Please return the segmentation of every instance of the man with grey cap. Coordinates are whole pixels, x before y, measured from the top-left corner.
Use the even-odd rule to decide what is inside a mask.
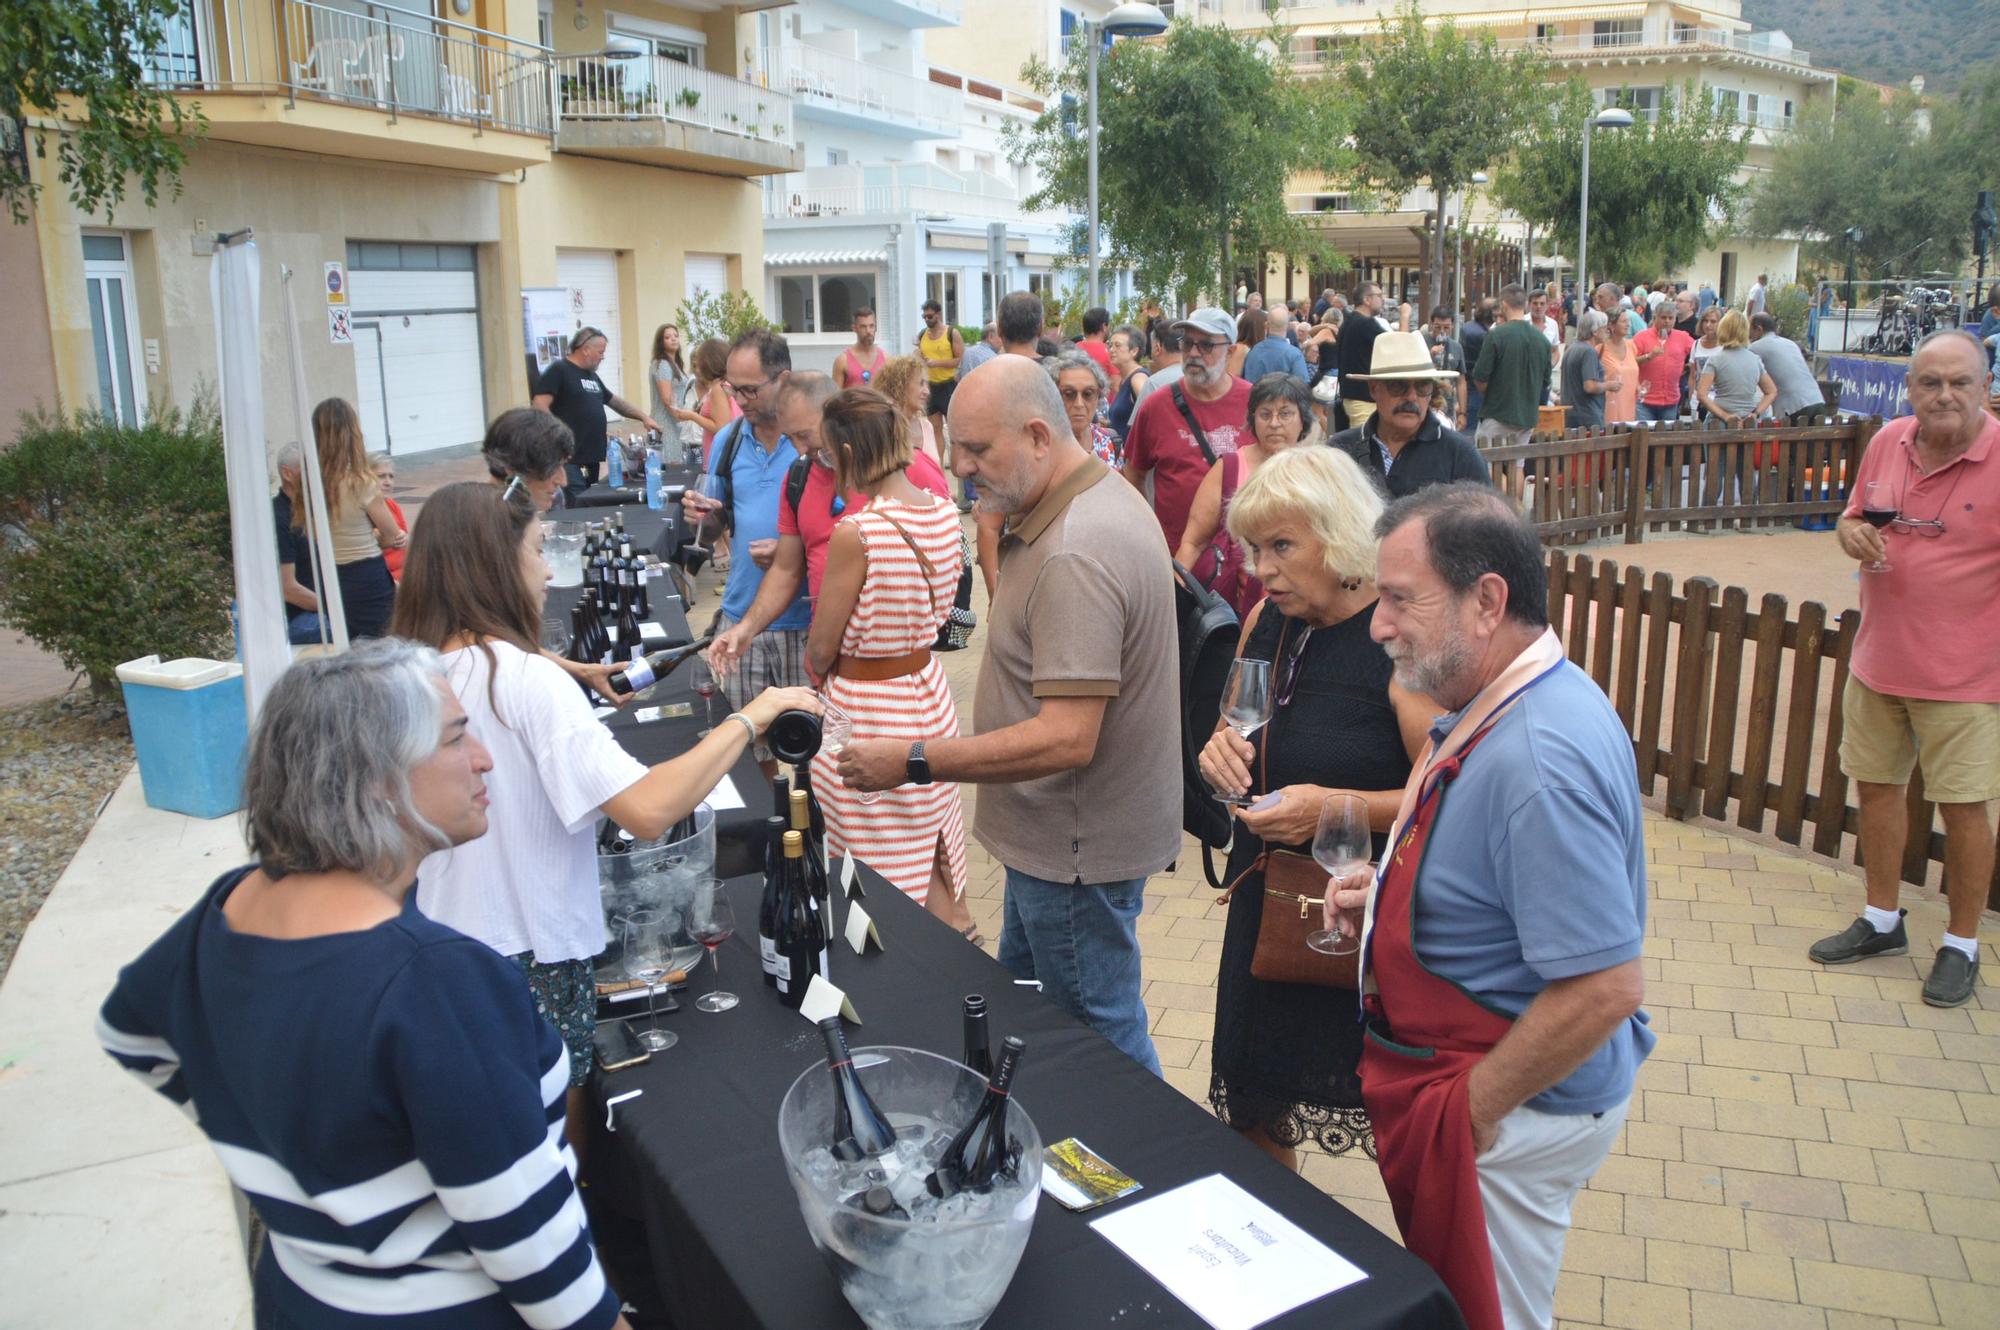
[[[1182,340],[1182,378],[1162,392],[1151,392],[1135,413],[1125,444],[1124,474],[1143,494],[1148,477],[1152,479],[1153,506],[1169,549],[1178,549],[1195,494],[1214,463],[1237,449],[1239,437],[1247,432],[1250,384],[1229,374],[1226,363],[1237,333],[1235,319],[1218,307],[1202,307],[1172,325]]]
[[[1458,380],[1456,371],[1438,369],[1421,333],[1381,333],[1374,341],[1368,373],[1351,376],[1367,385],[1375,409],[1362,424],[1333,435],[1331,445],[1348,453],[1365,472],[1380,479],[1391,496],[1401,498],[1427,485],[1458,480],[1490,481],[1489,469],[1468,436],[1447,426],[1431,409],[1433,387],[1442,379]]]

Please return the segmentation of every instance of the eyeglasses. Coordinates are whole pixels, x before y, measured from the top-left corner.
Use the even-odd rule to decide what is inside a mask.
[[[1275,697],[1275,705],[1280,708],[1288,706],[1294,694],[1304,652],[1313,630],[1308,628],[1302,636],[1296,649],[1291,652],[1289,660],[1284,664],[1279,689]]]
[[[1946,527],[1941,518],[1933,519],[1912,519],[1899,515],[1892,519],[1891,524],[1900,530],[1912,535],[1924,538],[1936,538],[1945,533]]]
[[[743,400],[752,400],[777,381],[778,376],[774,375],[757,384],[742,385],[723,379],[723,386],[729,394]]]
[[[502,497],[503,503],[511,501],[517,490],[525,489],[525,483],[523,477],[517,474],[512,477],[503,491]]]
[[[1287,406],[1282,408],[1257,412],[1254,418],[1254,423],[1259,426],[1274,426],[1299,423],[1301,417],[1296,407]]]
[[[1059,390],[1064,402],[1097,401],[1101,395],[1096,387],[1086,388],[1076,388],[1066,387]]]

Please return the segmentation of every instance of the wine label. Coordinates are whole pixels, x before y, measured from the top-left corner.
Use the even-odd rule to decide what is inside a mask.
[[[792,974],[791,962],[789,958],[774,951],[772,955],[772,969],[777,980],[778,988],[781,993],[788,992]]]
[[[778,960],[774,939],[769,936],[760,933],[759,942],[761,969],[768,974],[775,974]]]
[[[645,662],[643,657],[638,657],[625,672],[629,690],[635,693],[642,692],[653,685],[657,677],[653,671]]]

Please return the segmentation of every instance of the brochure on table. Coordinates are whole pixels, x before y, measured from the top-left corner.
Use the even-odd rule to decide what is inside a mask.
[[[1289,1311],[1366,1278],[1365,1273],[1219,1173],[1120,1209],[1090,1224],[1215,1330],[1249,1330]]]

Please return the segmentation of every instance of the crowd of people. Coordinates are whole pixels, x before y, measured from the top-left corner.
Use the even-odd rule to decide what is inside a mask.
[[[655,336],[650,413],[601,389],[602,334],[583,328],[531,404],[497,416],[482,447],[490,477],[433,494],[406,535],[368,466],[351,406],[323,402],[313,418],[350,631],[387,640],[293,666],[262,709],[252,740],[247,816],[253,864],[233,870],[120,978],[99,1027],[113,1056],[198,1115],[270,1228],[258,1298],[296,1324],[348,1324],[330,1309],[453,1310],[456,1324],[621,1325],[573,1191],[596,1002],[590,962],[605,946],[592,837],[601,816],[645,840],[682,818],[748,748],[775,775],[763,731],[788,707],[844,715],[852,739],[812,761],[833,852],[854,854],[974,945],[984,941],[963,902],[968,831],[1005,870],[1000,962],[1156,1074],[1137,935],[1148,880],[1182,856],[1183,755],[1234,812],[1208,1096],[1218,1118],[1293,1169],[1306,1149],[1376,1158],[1408,1246],[1439,1270],[1474,1330],[1548,1325],[1572,1200],[1617,1139],[1652,1036],[1641,1004],[1646,858],[1630,734],[1548,623],[1545,568],[1535,528],[1489,481],[1479,447],[1521,438],[1552,391],[1588,424],[1673,418],[1691,403],[1734,423],[1784,409],[1797,377],[1767,311],[1720,310],[1712,292],[1595,290],[1566,343],[1545,294],[1510,285],[1458,329],[1445,309],[1421,327],[1369,282],[1300,318],[1260,300],[1122,327],[1092,309],[1071,343],[1030,292],[1009,293],[970,346],[930,304],[910,355],[890,356],[864,310],[830,374],[794,368],[783,336],[752,330],[682,366],[678,329]],[[2000,536],[1976,518],[2000,502],[1983,346],[1956,332],[1927,341],[1911,365],[1912,416],[1874,438],[1837,539],[1867,570],[1840,759],[1861,793],[1867,910],[1811,952],[1827,965],[1908,949],[1896,897],[1906,783],[1916,763],[1945,815],[1952,918],[1924,996],[1942,1006],[1970,998],[2000,780],[2000,681],[1990,654],[1922,631],[2000,593]],[[605,409],[696,431],[707,478],[682,500],[688,523],[734,540],[707,652],[733,710],[687,753],[649,769],[619,750],[575,683],[615,700],[605,667],[578,665],[540,647],[542,517],[604,457]],[[1283,856],[1307,860],[1327,803],[1361,799],[1380,870],[1316,881],[1326,920],[1363,939],[1362,977],[1271,977],[1269,913],[1293,908],[1272,877]],[[1184,749],[1178,577],[1237,610],[1239,658],[1269,663],[1272,708],[1250,736],[1228,719]],[[985,646],[967,724],[940,661],[976,563],[987,585]],[[298,458],[285,455],[275,520],[299,540]],[[1894,486],[1899,515],[1884,529],[1860,519],[1865,483]],[[318,611],[297,555],[284,564],[288,610]],[[246,1094],[231,1071],[255,1064],[282,1090]],[[968,829],[961,786],[981,786]],[[403,1224],[427,1241],[381,1242]]]

